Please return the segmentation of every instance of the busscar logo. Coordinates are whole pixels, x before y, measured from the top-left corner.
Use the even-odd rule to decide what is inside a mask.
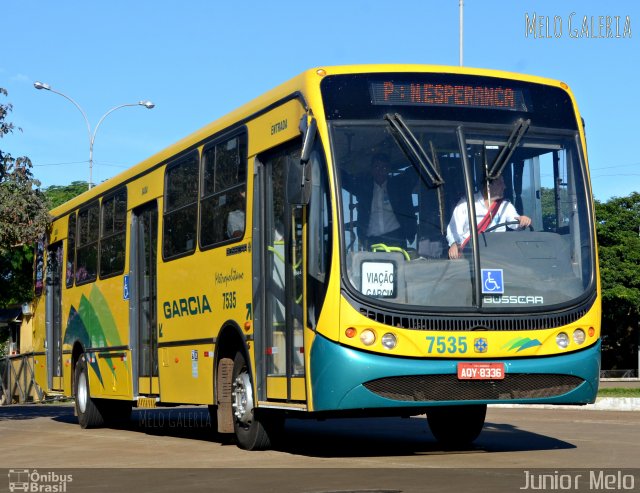
[[[8,475],[9,487],[10,492],[20,491],[31,492],[54,493],[62,493],[67,492],[67,484],[73,481],[72,474],[61,474],[51,471],[45,473],[41,473],[36,470],[22,469],[9,469]]]

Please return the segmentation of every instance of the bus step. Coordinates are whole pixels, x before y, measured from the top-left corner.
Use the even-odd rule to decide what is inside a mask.
[[[137,400],[137,407],[142,408],[155,408],[157,403],[158,399],[153,397],[138,397]]]

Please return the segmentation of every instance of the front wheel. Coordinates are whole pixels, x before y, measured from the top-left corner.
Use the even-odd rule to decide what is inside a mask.
[[[81,354],[77,362],[75,369],[75,404],[76,412],[80,426],[84,429],[89,428],[104,426],[104,420],[103,416],[95,402],[91,397],[90,393],[87,364],[85,355]]]
[[[451,406],[435,407],[427,411],[427,418],[429,426],[433,435],[443,446],[451,448],[460,448],[468,446],[478,437],[484,425],[487,405],[467,405],[465,406]]]
[[[265,450],[271,448],[276,435],[280,432],[284,423],[281,417],[258,412],[263,410],[254,409],[254,390],[250,373],[244,355],[240,352],[235,355],[232,377],[232,407],[235,435],[240,448],[248,450]]]

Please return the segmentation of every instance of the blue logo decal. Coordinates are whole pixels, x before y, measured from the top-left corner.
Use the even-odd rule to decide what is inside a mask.
[[[482,294],[504,294],[504,290],[503,269],[481,269],[482,283]]]
[[[129,280],[129,275],[124,275],[123,278],[123,298],[124,300],[128,300],[130,299]]]
[[[477,353],[486,353],[488,348],[488,343],[486,338],[476,338],[474,341],[474,351]]]

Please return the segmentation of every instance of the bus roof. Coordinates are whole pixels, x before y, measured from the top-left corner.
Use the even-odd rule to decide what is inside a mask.
[[[526,82],[562,87],[573,97],[567,85],[557,80],[535,76],[497,70],[455,66],[408,64],[375,64],[371,65],[353,65],[318,67],[311,68],[203,127],[128,169],[94,187],[75,198],[49,211],[54,218],[58,217],[101,195],[120,184],[128,181],[152,167],[169,160],[183,151],[192,147],[210,136],[255,114],[264,108],[297,92],[307,98],[314,90],[318,91],[320,80],[329,75],[379,73],[393,72],[398,73],[444,73],[473,75],[520,80]]]

